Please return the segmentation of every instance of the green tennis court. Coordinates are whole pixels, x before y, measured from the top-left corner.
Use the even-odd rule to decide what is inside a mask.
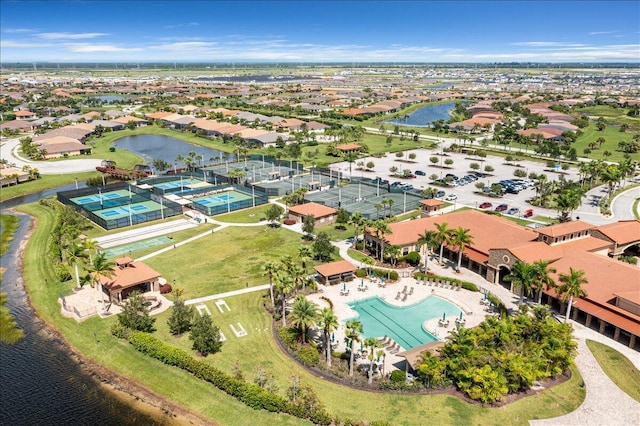
[[[115,199],[129,197],[130,193],[128,190],[117,190],[108,192],[89,195],[72,198],[71,197],[71,201],[78,205],[82,205],[86,204],[93,203]]]
[[[146,213],[159,210],[163,207],[160,204],[153,201],[146,201],[143,202],[100,210],[97,210],[92,213],[106,220],[110,220],[119,219],[142,213]]]
[[[235,191],[226,191],[222,193],[214,194],[203,197],[200,197],[192,199],[193,202],[199,204],[209,207],[214,206],[225,205],[228,203],[232,203],[237,201],[248,200],[252,198],[250,195]]]

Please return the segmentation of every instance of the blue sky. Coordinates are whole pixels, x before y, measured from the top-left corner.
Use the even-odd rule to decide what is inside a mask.
[[[506,0],[486,1],[336,1],[128,1],[12,1],[0,0],[0,57],[2,62],[33,61],[72,62],[120,61],[129,62],[161,61],[236,62],[588,62],[640,62],[640,1],[510,1]]]

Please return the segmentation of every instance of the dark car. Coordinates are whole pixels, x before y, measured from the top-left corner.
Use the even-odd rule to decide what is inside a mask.
[[[416,170],[415,173],[415,175],[426,176],[426,173],[424,171],[420,170]]]
[[[482,203],[481,203],[479,207],[483,209],[492,207],[492,203],[488,202],[484,202]]]
[[[508,209],[508,205],[506,204],[499,204],[495,209],[495,211],[500,212],[506,211]]]
[[[519,194],[520,190],[516,187],[514,186],[507,186],[506,190],[505,191],[506,193],[515,194]]]
[[[444,192],[446,191],[439,190],[441,191],[437,191],[436,196],[436,198],[440,198],[444,197],[446,193]]]

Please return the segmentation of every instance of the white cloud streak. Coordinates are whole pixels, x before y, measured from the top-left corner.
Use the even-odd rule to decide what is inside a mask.
[[[39,33],[35,35],[41,39],[52,40],[70,40],[87,39],[91,39],[106,36],[109,34],[105,33],[79,33],[57,32],[50,32],[46,33]]]

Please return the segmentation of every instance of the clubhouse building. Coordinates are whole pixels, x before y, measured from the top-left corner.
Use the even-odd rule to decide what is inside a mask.
[[[551,276],[558,285],[559,274],[569,274],[570,268],[583,271],[588,282],[582,286],[587,295],[574,301],[572,309],[572,319],[633,348],[640,349],[640,267],[617,260],[625,251],[640,244],[640,220],[620,221],[612,224],[597,226],[578,220],[536,229],[530,229],[502,217],[473,210],[466,210],[443,215],[422,218],[388,225],[391,231],[384,236],[384,246],[397,245],[404,256],[412,251],[419,251],[423,257],[426,253],[426,248],[417,244],[420,235],[429,230],[437,231],[436,224],[447,222],[447,229],[466,228],[474,241],[463,250],[462,266],[477,273],[490,282],[514,290],[505,279],[517,261],[531,263],[541,260],[550,261],[550,268],[557,270]],[[544,288],[543,301],[563,312],[567,311],[566,306],[554,289]],[[373,232],[365,232],[365,245],[375,251],[381,243]],[[457,261],[458,251],[454,245],[445,245],[444,255],[453,261]]]

